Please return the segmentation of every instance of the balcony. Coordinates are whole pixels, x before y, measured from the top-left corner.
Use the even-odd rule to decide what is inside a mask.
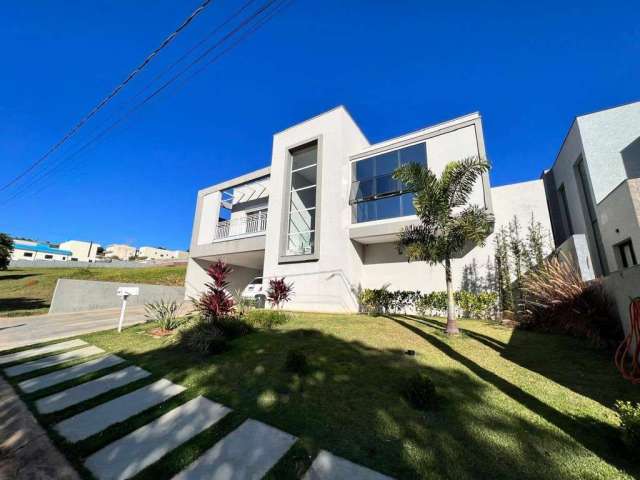
[[[215,241],[245,237],[263,234],[266,230],[267,218],[267,211],[259,211],[259,212],[249,214],[245,216],[218,222],[215,234]]]

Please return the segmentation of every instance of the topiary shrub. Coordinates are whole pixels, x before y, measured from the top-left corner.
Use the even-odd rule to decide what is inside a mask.
[[[289,350],[285,362],[285,370],[298,374],[303,375],[308,371],[309,367],[306,355],[302,352],[298,350]]]
[[[413,407],[419,410],[434,410],[437,406],[437,394],[435,385],[427,375],[422,373],[417,373],[409,378],[405,385],[403,392],[403,395]]]
[[[245,321],[250,325],[257,328],[264,328],[271,329],[286,324],[290,319],[290,315],[284,312],[276,310],[256,309],[246,312],[244,317]]]
[[[620,426],[622,430],[622,438],[625,444],[630,448],[635,450],[640,448],[640,403],[633,404],[632,402],[619,400],[615,402],[615,409],[620,419]]]

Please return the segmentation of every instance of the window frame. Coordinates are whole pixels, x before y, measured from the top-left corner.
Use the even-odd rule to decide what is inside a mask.
[[[628,238],[614,245],[616,256],[619,263],[619,270],[630,268],[638,265],[637,259],[633,245],[632,238]],[[625,251],[626,247],[631,258],[627,258]]]
[[[279,264],[315,261],[319,260],[321,230],[320,226],[323,159],[323,135],[318,135],[290,145],[285,147],[285,163],[282,196],[282,218],[280,229]],[[289,225],[291,212],[292,174],[305,169],[313,168],[314,165],[316,169],[316,180],[315,187],[311,186],[299,188],[294,191],[302,191],[306,189],[315,188],[315,206],[301,210],[295,209],[295,211],[307,211],[315,207],[315,224],[314,229],[303,232],[296,232],[292,235],[309,232],[313,232],[313,253],[296,255],[287,254],[290,234]],[[293,169],[293,151],[312,145],[316,144],[316,164]]]

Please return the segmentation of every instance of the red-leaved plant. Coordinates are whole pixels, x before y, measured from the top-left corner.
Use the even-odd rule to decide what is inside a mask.
[[[226,291],[229,284],[227,280],[228,275],[232,273],[232,268],[222,260],[218,260],[208,267],[207,273],[214,281],[205,284],[207,290],[194,302],[197,309],[203,317],[210,320],[214,320],[231,315],[235,308],[235,302],[231,295]]]
[[[284,303],[288,302],[293,294],[293,283],[286,283],[284,277],[279,279],[277,278],[269,280],[269,287],[267,291],[267,298],[271,305],[276,308],[281,308]]]

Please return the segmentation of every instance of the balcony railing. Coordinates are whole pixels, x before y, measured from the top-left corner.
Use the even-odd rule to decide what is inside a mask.
[[[248,216],[218,222],[215,239],[216,240],[248,235],[257,234],[266,230],[267,216],[267,212],[260,212],[247,215]]]

